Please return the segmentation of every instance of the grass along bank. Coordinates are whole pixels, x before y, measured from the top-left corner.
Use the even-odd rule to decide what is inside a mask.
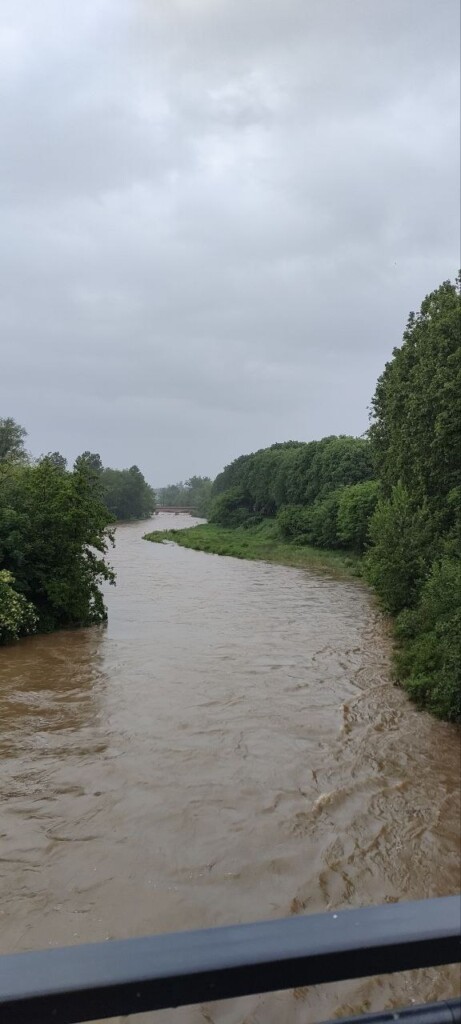
[[[204,524],[194,527],[176,530],[156,531],[145,535],[144,539],[158,543],[170,541],[191,549],[220,555],[252,560],[260,560],[290,566],[328,572],[339,577],[361,576],[360,557],[348,552],[321,549],[282,540],[276,521],[263,521],[257,526],[225,528],[212,524]]]

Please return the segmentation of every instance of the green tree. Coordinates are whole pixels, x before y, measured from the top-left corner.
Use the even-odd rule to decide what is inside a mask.
[[[375,586],[386,609],[400,614],[397,626],[401,642],[397,666],[411,696],[449,719],[459,717],[459,628],[461,597],[458,568],[461,531],[461,359],[460,326],[461,315],[460,278],[453,284],[447,281],[425,298],[418,313],[410,313],[401,348],[394,349],[393,356],[378,381],[372,405],[373,419],[369,434],[384,497],[371,520],[370,534],[374,544],[366,558],[368,578]]]
[[[338,534],[338,515],[342,493],[340,490],[329,492],[323,499],[314,503],[310,509],[310,516],[311,522],[310,531],[306,538],[308,542],[318,547],[325,548],[337,548],[343,546],[340,538]]]
[[[434,537],[428,506],[417,507],[403,484],[399,484],[392,489],[390,498],[379,500],[370,522],[369,534],[372,545],[365,559],[366,576],[375,588],[386,610],[395,614],[407,606],[414,606],[431,561]]]
[[[277,512],[277,522],[281,535],[286,539],[306,543],[310,542],[312,531],[312,508],[299,505],[286,505]]]
[[[445,555],[433,562],[430,573],[422,588],[420,601],[415,611],[404,610],[397,620],[397,634],[402,642],[397,658],[399,673],[412,697],[420,704],[427,707],[439,716],[456,722],[461,718],[461,558]]]
[[[185,482],[179,482],[175,484],[171,484],[157,490],[157,496],[160,507],[190,507],[201,517],[208,518],[212,497],[212,482],[210,478],[194,475]]]
[[[67,461],[65,457],[61,455],[62,454],[57,451],[48,453],[47,457],[51,464],[53,464],[56,468],[62,472],[65,472],[67,467]]]
[[[8,462],[11,463],[23,463],[27,461],[28,455],[25,449],[24,442],[28,432],[12,418],[7,418],[0,418],[0,464]]]
[[[174,484],[170,484],[162,488],[157,491],[159,505],[169,507],[179,507],[187,505],[186,494],[186,488],[183,482]]]
[[[151,516],[155,510],[156,504],[155,492],[147,483],[142,473],[137,466],[133,466],[128,469],[120,470],[108,468],[103,469],[98,478],[102,498],[113,520],[124,521],[147,518]]]
[[[204,518],[208,518],[211,505],[212,480],[208,477],[203,477],[195,475],[185,482],[185,490],[186,500],[184,504],[193,508],[197,515]]]
[[[37,623],[37,616],[33,605],[25,599],[25,597],[14,589],[14,578],[11,573],[3,569],[0,572],[0,646],[35,631]]]
[[[96,480],[100,477],[103,471],[103,465],[99,453],[94,453],[87,450],[77,457],[75,464],[75,468],[79,470],[85,471]]]
[[[210,521],[225,527],[234,527],[243,525],[248,522],[251,515],[251,502],[247,494],[243,491],[237,488],[232,488],[227,491],[220,494],[214,499],[211,508]]]
[[[446,495],[460,483],[461,363],[460,324],[461,310],[459,277],[454,285],[447,281],[425,298],[418,313],[411,313],[406,327],[402,347],[394,349],[393,356],[378,381],[372,404],[373,422],[369,432],[377,471],[385,493],[389,495],[393,486],[401,481],[417,502],[427,499],[433,512],[441,511]]]
[[[360,483],[350,485],[343,488],[340,496],[337,519],[337,529],[338,537],[345,547],[353,549],[359,554],[363,553],[369,540],[369,531],[371,518],[376,508],[379,494],[379,485],[377,481],[367,480]]]
[[[45,630],[64,626],[87,625],[105,620],[106,612],[100,587],[104,581],[113,582],[113,574],[105,559],[111,539],[108,529],[109,515],[99,496],[95,493],[91,478],[84,466],[76,464],[73,473],[65,472],[46,456],[34,465],[26,466],[10,477],[0,488],[0,550],[2,554],[1,566],[13,575],[17,592],[33,604],[37,614],[39,628]]]

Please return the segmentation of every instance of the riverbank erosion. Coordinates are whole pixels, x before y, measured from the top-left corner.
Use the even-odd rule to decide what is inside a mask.
[[[281,538],[277,523],[273,521],[267,521],[255,526],[226,528],[213,524],[206,523],[190,528],[178,529],[174,528],[158,529],[145,535],[144,539],[158,543],[173,542],[183,547],[199,551],[236,558],[270,562],[276,564],[326,572],[341,578],[359,577],[361,573],[361,558],[351,553],[328,550],[286,542]]]

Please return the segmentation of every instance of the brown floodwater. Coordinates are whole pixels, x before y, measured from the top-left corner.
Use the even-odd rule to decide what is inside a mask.
[[[178,518],[162,515],[152,522],[117,527],[113,560],[118,576],[117,588],[108,588],[108,626],[33,638],[0,651],[0,953],[31,949],[451,894],[459,890],[460,757],[458,729],[417,711],[390,681],[390,643],[387,627],[364,586],[291,568],[225,558],[142,541],[145,530],[178,524]],[[447,997],[459,991],[456,967],[259,996],[139,1017],[141,1021],[234,1024],[311,1022],[335,1015]]]

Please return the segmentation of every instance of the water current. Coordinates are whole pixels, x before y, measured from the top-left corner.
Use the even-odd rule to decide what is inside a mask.
[[[159,515],[151,522],[118,526],[113,560],[118,586],[108,589],[108,626],[31,638],[0,651],[0,953],[451,894],[459,890],[460,755],[458,729],[418,711],[391,681],[389,630],[365,587],[301,570],[210,555],[141,540],[147,529],[178,525],[178,517]],[[444,968],[240,999],[132,1018],[157,1024],[293,1024],[451,996],[459,990],[457,969]]]

